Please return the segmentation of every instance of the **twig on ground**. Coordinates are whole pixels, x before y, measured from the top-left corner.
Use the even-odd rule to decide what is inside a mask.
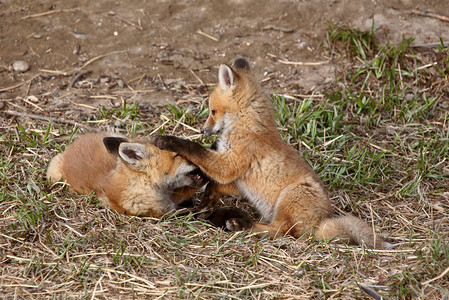
[[[181,99],[183,100],[178,100],[176,103],[176,105],[186,104],[187,102],[187,104],[194,103],[194,105],[197,105],[201,104],[202,101],[201,100],[191,99]]]
[[[262,29],[263,31],[268,30],[280,31],[286,33],[292,33],[294,30],[291,28],[278,26],[269,24],[269,25],[264,26]]]
[[[278,59],[279,62],[283,64],[290,65],[295,65],[312,66],[321,65],[329,63],[329,61],[325,61],[311,62],[296,62],[288,61],[280,59]]]
[[[413,11],[410,13],[417,15],[427,17],[435,18],[441,21],[448,22],[449,22],[449,17],[442,15],[437,14],[432,12],[425,11],[417,9]]]
[[[311,98],[324,98],[324,95],[318,94],[293,94],[291,95],[280,93],[277,95],[284,97],[285,99],[296,100],[302,100],[298,98],[306,98],[304,99]]]
[[[441,274],[437,276],[432,279],[426,281],[422,283],[422,285],[426,285],[445,276],[449,271],[449,267],[445,269]]]
[[[23,100],[26,104],[27,103],[32,106],[40,110],[40,111],[44,111],[45,110],[36,104],[30,101],[26,98],[22,98],[22,102]],[[36,97],[32,96],[29,96],[30,98],[33,97],[37,100]]]
[[[143,27],[140,26],[125,18],[119,15],[114,16],[121,21],[136,28],[140,30],[143,30]]]
[[[198,29],[196,33],[197,33],[206,37],[216,42],[220,41],[219,40],[219,39],[213,36],[206,33],[205,33],[199,29]]]
[[[75,8],[71,9],[67,9],[51,10],[46,12],[33,14],[32,15],[28,15],[21,18],[23,20],[31,18],[33,18],[45,16],[57,13],[65,12],[76,11],[74,10],[79,10],[79,8]]]
[[[151,136],[157,132],[158,132],[160,128],[161,128],[166,124],[171,121],[170,120],[169,118],[165,118],[163,123],[155,128],[149,135],[150,136]]]
[[[23,83],[20,83],[16,85],[10,87],[2,88],[0,89],[0,93],[3,92],[7,91],[12,90],[21,86],[25,84],[25,82],[21,82]]]
[[[202,85],[204,85],[204,82],[196,75],[192,69],[190,69],[190,71],[193,75],[200,83]]]
[[[140,83],[146,75],[144,72],[143,74],[131,79],[125,83],[127,84],[125,85],[130,85],[128,84],[135,82],[133,81],[138,81],[138,84],[140,84]]]
[[[69,76],[73,73],[72,72],[68,72],[55,70],[41,69],[38,70],[41,72],[48,73],[50,74],[64,76]]]
[[[94,110],[98,110],[98,108],[85,104],[80,103],[76,103],[73,101],[69,99],[68,100],[69,102],[76,106],[82,107]],[[90,98],[95,98],[93,99],[97,98],[94,96],[90,96]],[[107,98],[110,99],[112,98]]]
[[[437,62],[432,62],[434,63],[430,63],[416,68],[418,69],[416,70],[420,70],[430,67],[437,65]]]
[[[176,124],[175,127],[172,132],[174,133],[175,129],[180,125],[184,126],[183,127],[187,128],[196,133],[200,133],[200,130],[199,130],[188,125],[182,122],[183,121],[183,117],[182,116],[180,120],[173,119],[173,122],[174,120]],[[166,120],[170,120],[169,118],[163,115],[161,115],[161,119]],[[185,117],[185,113],[183,116]],[[153,130],[152,134],[154,132]]]
[[[169,90],[169,88],[166,84],[162,78],[160,74],[157,75],[160,81],[166,90]]]
[[[89,70],[83,70],[79,72],[73,77],[74,78],[70,81],[69,86],[72,87],[73,87],[74,84],[84,76],[89,74],[93,71]]]
[[[83,69],[92,63],[98,60],[111,55],[118,54],[125,52],[124,50],[122,51],[114,51],[106,54],[100,55],[91,59],[84,64],[80,69],[82,70]]]

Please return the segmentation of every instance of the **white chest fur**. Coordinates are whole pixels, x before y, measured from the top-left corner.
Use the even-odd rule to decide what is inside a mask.
[[[230,148],[229,144],[227,139],[222,136],[218,141],[217,146],[217,151],[220,152],[228,151]]]
[[[246,199],[250,201],[253,205],[263,217],[263,221],[268,223],[273,219],[274,215],[274,209],[264,197],[249,187],[241,180],[237,180],[236,185],[241,193],[245,196]]]

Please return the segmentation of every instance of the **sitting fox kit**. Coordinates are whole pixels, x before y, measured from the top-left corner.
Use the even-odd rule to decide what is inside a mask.
[[[246,60],[238,57],[231,67],[223,64],[219,69],[219,84],[212,93],[209,100],[209,116],[202,129],[206,135],[221,133],[217,146],[217,152],[207,149],[196,143],[171,136],[160,136],[155,138],[155,145],[162,149],[175,152],[200,167],[203,172],[216,182],[208,188],[208,199],[213,203],[215,198],[222,194],[242,195],[250,201],[263,217],[263,223],[246,223],[237,218],[226,219],[226,226],[231,230],[249,230],[273,237],[289,234],[298,238],[313,229],[316,237],[320,239],[327,239],[337,237],[348,239],[350,243],[365,244],[369,247],[381,249],[386,245],[364,221],[352,216],[332,217],[332,207],[322,182],[307,163],[298,154],[294,148],[281,139],[276,127],[274,112],[271,104],[254,77]]]
[[[71,144],[63,153],[56,156],[52,159],[47,172],[47,178],[54,182],[62,179],[66,180],[72,190],[82,194],[88,194],[93,190],[104,205],[120,213],[155,217],[159,217],[167,212],[177,208],[179,204],[194,194],[204,183],[198,168],[173,152],[161,150],[154,145],[152,141],[140,139],[136,140],[129,140],[125,137],[108,133],[90,133],[82,136]]]

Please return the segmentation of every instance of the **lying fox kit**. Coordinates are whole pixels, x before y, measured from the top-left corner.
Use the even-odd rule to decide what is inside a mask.
[[[153,145],[152,141],[140,139],[134,140],[129,140],[125,137],[108,133],[91,133],[82,136],[71,144],[63,153],[56,156],[51,160],[47,173],[47,178],[54,182],[63,179],[70,185],[70,189],[82,194],[88,194],[93,190],[104,205],[120,213],[155,217],[159,217],[174,209],[185,200],[192,196],[205,182],[198,168],[173,152],[161,150]]]
[[[272,237],[287,234],[299,237],[313,229],[316,237],[323,239],[338,237],[348,239],[351,243],[364,244],[372,248],[382,248],[387,245],[375,234],[372,228],[354,216],[332,217],[332,208],[323,184],[313,170],[298,154],[294,148],[281,139],[276,127],[274,112],[270,101],[264,94],[251,71],[248,62],[242,58],[237,58],[231,66],[221,65],[219,69],[219,84],[209,97],[209,116],[202,130],[207,135],[220,133],[216,152],[193,142],[170,136],[160,136],[155,139],[155,144],[162,149],[175,152],[200,167],[202,171],[216,182],[209,188],[208,198],[213,206],[215,198],[222,194],[242,195],[250,201],[263,217],[264,223],[253,223],[247,224],[239,219],[230,219],[225,222],[229,230],[252,230]]]

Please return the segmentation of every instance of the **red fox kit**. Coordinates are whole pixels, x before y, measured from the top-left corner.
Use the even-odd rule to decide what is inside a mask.
[[[70,189],[85,195],[93,190],[104,205],[121,213],[154,217],[158,217],[175,208],[183,201],[191,196],[205,184],[198,168],[173,152],[161,150],[150,141],[141,139],[128,141],[125,137],[109,133],[91,133],[82,136],[71,144],[65,151],[52,159],[47,172],[47,177],[52,181],[57,181],[63,178],[70,184]]]
[[[276,127],[274,112],[270,101],[263,93],[251,71],[248,62],[242,58],[237,58],[231,67],[222,64],[219,69],[219,84],[209,97],[209,116],[203,127],[203,132],[208,135],[221,132],[216,151],[207,149],[196,143],[170,136],[160,136],[155,139],[155,144],[162,149],[176,152],[201,168],[203,172],[218,183],[207,189],[213,196],[221,193],[241,195],[248,199],[262,215],[264,223],[253,223],[249,226],[240,220],[231,218],[225,221],[229,230],[252,230],[272,237],[287,234],[300,237],[312,229],[318,238],[325,239],[336,237],[348,239],[351,243],[364,244],[372,248],[382,248],[387,245],[373,232],[371,227],[356,217],[346,216],[333,218],[331,204],[322,182],[307,163],[298,154],[294,148],[281,139]]]

